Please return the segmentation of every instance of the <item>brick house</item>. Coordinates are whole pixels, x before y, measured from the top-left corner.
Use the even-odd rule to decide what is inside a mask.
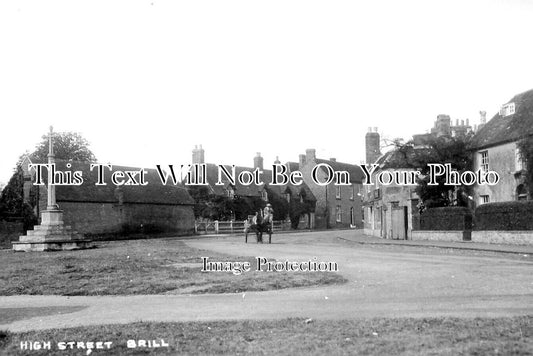
[[[485,203],[528,199],[528,189],[525,177],[526,167],[520,156],[517,142],[524,138],[533,136],[533,90],[529,90],[513,97],[509,102],[502,106],[500,112],[479,129],[471,141],[470,148],[473,152],[474,170],[481,169],[485,171],[491,170],[497,172],[500,177],[500,182],[494,186],[484,185],[475,185],[473,198],[476,206]]]
[[[307,149],[305,154],[299,155],[298,170],[302,172],[304,182],[316,198],[315,219],[315,226],[318,228],[331,228],[362,227],[362,204],[361,202],[363,174],[360,166],[346,163],[338,162],[334,157],[327,160],[316,158],[316,149]],[[336,185],[332,183],[323,186],[315,183],[312,179],[312,172],[315,167],[322,164],[317,172],[318,180],[322,182],[328,178],[328,171],[324,164],[328,165],[336,172],[344,171],[349,173],[349,181],[347,185]],[[289,167],[295,169],[297,165],[293,164]]]
[[[65,224],[70,226],[76,231],[83,234],[94,235],[147,232],[164,232],[182,234],[193,233],[194,226],[193,200],[184,187],[171,185],[162,185],[156,170],[147,168],[146,180],[148,184],[144,186],[116,186],[111,181],[111,171],[106,170],[105,181],[107,185],[94,185],[97,181],[97,173],[95,168],[91,171],[89,162],[84,162],[56,160],[56,169],[63,171],[81,171],[84,181],[80,186],[56,185],[56,199],[59,206],[64,213]],[[32,161],[31,156],[26,156],[22,163],[24,174],[24,199],[33,206],[36,216],[40,217],[40,212],[46,209],[47,185],[34,185],[35,179],[35,170],[28,170],[28,164],[37,163]],[[141,168],[117,166],[113,165],[113,171],[133,171]],[[67,168],[67,162],[71,167]]]

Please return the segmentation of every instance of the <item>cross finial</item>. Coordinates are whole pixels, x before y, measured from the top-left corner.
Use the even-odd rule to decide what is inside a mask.
[[[53,126],[50,126],[49,137],[49,152],[48,157],[53,159],[54,155],[53,150]]]

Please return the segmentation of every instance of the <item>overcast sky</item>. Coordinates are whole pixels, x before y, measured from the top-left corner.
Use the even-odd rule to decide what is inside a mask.
[[[318,158],[335,157],[342,162],[359,163],[364,159],[364,137],[368,126],[377,127],[384,138],[408,137],[429,130],[438,114],[449,114],[453,120],[469,118],[471,123],[479,123],[479,110],[486,110],[490,119],[513,95],[533,88],[533,1],[519,0],[447,1],[293,1],[289,0],[249,1],[134,1],[6,1],[0,2],[0,182],[7,182],[21,153],[33,149],[52,124],[57,131],[81,131],[100,162],[151,168],[158,164],[188,164],[194,144],[203,144],[207,162],[250,166],[255,152],[261,152],[269,165],[278,154],[281,161],[297,161],[306,148],[316,148]]]

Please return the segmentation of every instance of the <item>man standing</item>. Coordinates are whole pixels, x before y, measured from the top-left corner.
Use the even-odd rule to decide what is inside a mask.
[[[264,224],[269,223],[269,224],[272,223],[273,219],[273,212],[272,205],[269,203],[267,203],[267,204],[263,211],[263,222]]]

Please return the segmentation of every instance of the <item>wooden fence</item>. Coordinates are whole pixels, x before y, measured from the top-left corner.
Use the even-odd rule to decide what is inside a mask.
[[[244,221],[212,221],[208,222],[195,222],[195,234],[244,234]],[[282,231],[290,230],[290,222],[280,221],[272,221],[272,232]]]

